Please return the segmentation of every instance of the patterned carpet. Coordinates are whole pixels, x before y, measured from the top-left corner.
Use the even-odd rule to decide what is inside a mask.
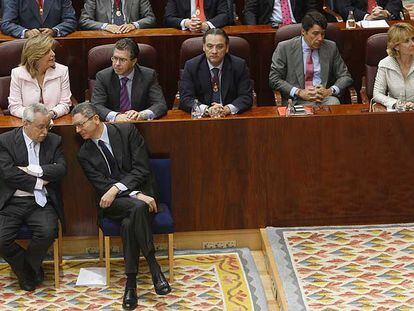
[[[288,304],[290,310],[401,310],[414,310],[414,224],[400,224],[395,225],[323,227],[283,228],[266,228],[267,235],[269,240]]]
[[[206,311],[213,310],[267,310],[266,300],[259,276],[249,249],[230,249],[227,250],[176,252],[175,259],[175,278],[171,294],[164,296],[159,296],[155,294],[148,269],[145,263],[141,262],[138,284],[139,305],[137,310],[202,310]],[[64,262],[60,289],[56,290],[53,286],[53,268],[51,264],[45,264],[46,282],[34,292],[28,293],[19,289],[15,278],[6,264],[0,264],[0,310],[66,310],[70,311],[83,310],[122,310],[121,305],[125,278],[123,272],[124,265],[122,259],[111,260],[111,287],[97,287],[75,286],[78,273],[81,267],[97,266],[97,260],[72,260]],[[167,259],[161,259],[160,263],[163,268],[168,268]]]

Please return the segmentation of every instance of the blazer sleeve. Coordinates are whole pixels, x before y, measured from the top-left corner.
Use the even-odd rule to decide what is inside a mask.
[[[397,20],[400,19],[400,12],[401,12],[403,8],[402,1],[400,0],[388,0],[386,6],[385,4],[385,9],[389,11],[391,14],[391,15],[389,19],[393,20]]]
[[[104,23],[96,20],[96,11],[97,9],[96,4],[96,0],[86,0],[82,9],[79,21],[79,25],[80,29],[85,30],[100,30],[102,27]]]
[[[15,116],[16,117],[22,118],[23,112],[25,107],[23,106],[22,97],[22,92],[24,91],[22,88],[22,83],[21,79],[20,79],[16,69],[13,69],[11,73],[10,91],[9,94],[8,100],[9,104],[8,107],[11,115]]]
[[[191,70],[191,66],[192,66],[188,60],[185,65],[180,83],[180,101],[179,108],[187,112],[191,112],[191,110],[193,105],[193,101],[197,98],[196,93],[195,82],[195,77],[193,77]]]
[[[336,79],[335,83],[333,84],[336,85],[341,91],[341,92],[348,87],[353,83],[353,80],[348,70],[346,65],[343,60],[335,43],[333,43],[334,45],[333,64],[333,72]]]
[[[346,21],[349,13],[349,11],[353,11],[356,22],[357,21],[363,20],[368,11],[360,9],[352,5],[352,0],[338,0],[340,1],[335,1],[336,7],[338,12],[342,17],[344,21]]]
[[[214,17],[211,17],[208,21],[212,23],[216,28],[220,28],[225,26],[229,24],[228,16],[227,12],[228,8],[226,0],[218,0],[216,13]]]
[[[164,23],[166,27],[181,29],[181,28],[180,24],[183,19],[183,18],[179,16],[176,0],[168,0],[165,9]]]
[[[17,38],[21,38],[22,32],[26,29],[18,24],[19,20],[19,16],[18,3],[17,1],[10,0],[8,1],[3,1],[4,8],[3,11],[3,16],[1,25],[1,29],[4,34],[12,36]]]
[[[154,27],[156,24],[156,19],[154,14],[150,3],[149,0],[140,0],[139,3],[140,19],[137,21],[140,29],[149,28]]]
[[[75,12],[74,8],[73,8],[71,0],[62,0],[61,22],[57,25],[52,28],[56,28],[59,30],[58,35],[59,36],[65,36],[71,33],[76,29],[77,23]]]
[[[375,101],[380,103],[388,108],[392,108],[393,106],[397,101],[397,99],[387,95],[388,91],[388,82],[386,72],[387,69],[383,67],[379,67],[377,73],[374,84],[373,95],[373,99],[375,99]]]
[[[51,182],[58,182],[65,176],[67,171],[66,167],[66,163],[61,145],[61,138],[56,135],[54,140],[54,148],[50,148],[52,149],[47,152],[53,152],[53,162],[49,164],[41,165],[43,173],[42,179]]]
[[[101,70],[101,72],[96,73],[96,80],[91,100],[91,103],[94,104],[98,112],[98,114],[102,120],[106,120],[105,119],[108,113],[112,111],[106,107],[106,105],[108,101],[108,92],[109,82],[105,81],[107,77],[104,77],[104,75]]]
[[[238,80],[237,87],[237,92],[238,96],[230,103],[235,106],[239,109],[238,114],[248,109],[252,106],[253,102],[252,93],[252,89],[250,77],[246,62],[243,62]]]
[[[154,113],[157,118],[162,116],[167,113],[168,108],[160,85],[157,78],[157,73],[154,71],[151,77],[151,81],[149,87],[148,99],[150,104],[151,105],[147,108],[150,110]]]
[[[258,1],[260,0],[246,0],[245,2],[245,6],[243,12],[244,23],[248,25],[256,25],[257,23],[258,5]]]
[[[69,77],[69,72],[67,67],[64,67],[64,70],[61,77],[60,93],[61,95],[58,103],[52,110],[56,112],[58,118],[69,113],[70,112],[71,100],[71,95]]]
[[[274,52],[272,57],[272,61],[269,76],[269,85],[272,90],[277,90],[283,93],[284,96],[289,96],[290,91],[294,86],[285,80],[287,76],[287,70],[293,70],[293,68],[288,68],[287,59],[287,54],[288,44],[282,42],[278,44]]]

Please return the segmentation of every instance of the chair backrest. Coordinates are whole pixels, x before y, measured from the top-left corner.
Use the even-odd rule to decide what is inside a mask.
[[[387,46],[387,33],[379,33],[373,35],[369,37],[366,43],[365,67],[366,87],[366,92],[369,99],[373,97],[373,88],[378,68],[379,61],[387,56],[386,48]]]
[[[11,73],[12,69],[18,66],[20,62],[21,54],[25,40],[21,39],[18,40],[8,41],[0,44],[0,59],[2,60],[2,64],[0,67],[0,109],[8,109],[8,99],[10,88]]]
[[[90,94],[92,94],[95,82],[96,73],[112,65],[111,59],[115,45],[116,44],[107,44],[94,47],[88,51],[88,86]],[[156,69],[157,65],[157,54],[156,50],[152,46],[145,44],[138,43],[140,52],[138,58],[138,62],[140,65],[154,69]]]
[[[182,43],[180,51],[180,70],[183,71],[184,67],[186,61],[194,57],[203,53],[203,44],[202,37],[195,37],[186,40]],[[247,40],[241,37],[229,36],[229,53],[244,59],[250,68],[250,46]]]
[[[171,210],[171,160],[167,158],[163,159],[151,159],[149,160],[151,168],[155,176],[156,181],[158,186],[159,194],[159,199],[160,203],[166,203]]]

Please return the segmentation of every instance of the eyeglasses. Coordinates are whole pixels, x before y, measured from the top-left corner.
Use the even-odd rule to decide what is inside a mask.
[[[95,115],[94,115],[90,117],[86,120],[84,122],[73,124],[74,126],[79,128],[83,128],[88,121],[92,119]]]
[[[117,63],[115,62],[120,62],[122,64],[126,63],[129,60],[125,58],[121,58],[114,56],[112,56],[111,59],[112,62]]]

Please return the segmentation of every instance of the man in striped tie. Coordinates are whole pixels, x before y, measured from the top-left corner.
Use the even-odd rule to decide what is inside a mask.
[[[336,2],[336,9],[346,21],[349,11],[353,11],[354,15],[356,21],[365,20],[381,20],[379,19],[393,20],[400,19],[400,13],[403,7],[401,0],[341,0]]]

